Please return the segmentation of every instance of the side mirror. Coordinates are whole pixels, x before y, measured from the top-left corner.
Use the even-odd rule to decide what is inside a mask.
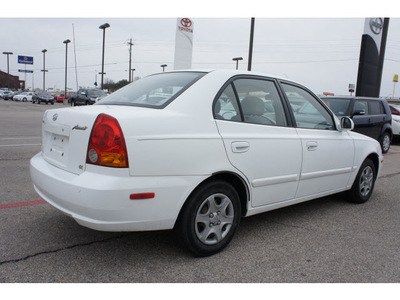
[[[354,123],[352,119],[348,117],[342,117],[340,121],[340,131],[346,131],[353,130],[354,128]]]

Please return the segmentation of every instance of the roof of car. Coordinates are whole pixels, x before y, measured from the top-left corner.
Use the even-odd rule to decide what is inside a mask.
[[[350,100],[354,99],[359,100],[379,100],[381,101],[386,99],[382,98],[370,97],[356,96],[322,96],[319,98],[324,99],[337,99]]]
[[[202,72],[209,73],[214,72],[223,73],[234,76],[237,75],[251,75],[267,77],[275,78],[280,80],[284,80],[292,82],[297,83],[296,81],[290,79],[275,75],[261,72],[251,71],[236,70],[228,69],[184,69],[182,70],[175,70],[167,71],[153,74],[151,75],[166,73],[187,72]]]

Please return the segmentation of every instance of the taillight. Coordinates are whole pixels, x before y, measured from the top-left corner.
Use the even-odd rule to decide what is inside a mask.
[[[100,114],[97,118],[95,122],[90,136],[87,154],[87,158],[86,163],[97,165],[121,168],[125,168],[129,167],[126,144],[124,138],[121,128],[117,120],[113,117],[106,114]]]

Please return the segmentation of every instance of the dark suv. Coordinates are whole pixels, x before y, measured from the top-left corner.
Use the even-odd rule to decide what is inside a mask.
[[[79,89],[76,95],[71,97],[71,100],[74,106],[79,105],[90,105],[95,103],[106,96],[105,92],[103,90],[99,89]]]
[[[366,135],[375,139],[380,142],[383,153],[388,153],[393,135],[391,124],[392,117],[390,108],[386,100],[379,98],[355,97],[324,97],[321,98],[324,102],[339,118],[343,116],[348,116],[352,118],[355,126],[354,131]]]

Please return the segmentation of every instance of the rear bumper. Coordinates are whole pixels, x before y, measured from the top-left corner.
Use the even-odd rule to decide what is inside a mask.
[[[93,229],[103,231],[137,231],[171,229],[174,225],[182,205],[191,192],[206,177],[200,176],[185,176],[141,177],[105,175],[88,170],[79,175],[65,171],[46,162],[40,153],[31,158],[30,171],[35,189],[39,195],[51,205],[74,218],[80,225]],[[130,200],[130,195],[136,193],[145,193],[154,191],[155,195],[154,199],[140,200]]]

